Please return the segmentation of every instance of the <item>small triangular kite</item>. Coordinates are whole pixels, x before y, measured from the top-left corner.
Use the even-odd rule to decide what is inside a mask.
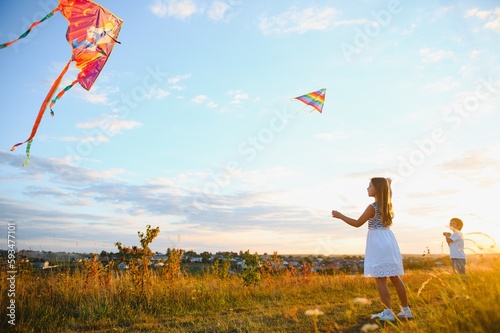
[[[304,103],[309,106],[311,106],[315,109],[321,113],[322,113],[322,109],[324,105],[325,98],[326,88],[324,88],[317,91],[316,91],[300,96],[294,98]]]

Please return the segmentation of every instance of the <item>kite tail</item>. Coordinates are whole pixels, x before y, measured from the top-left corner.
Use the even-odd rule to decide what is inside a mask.
[[[30,150],[32,142],[32,140],[28,141],[26,148],[26,150],[27,160],[21,165],[24,167],[29,163],[30,159]]]
[[[53,99],[52,100],[49,106],[50,110],[51,116],[54,116],[54,113],[52,109],[54,104],[55,104],[58,99],[62,98],[63,95],[75,85],[78,81],[78,78],[71,83],[71,84],[67,86],[57,94],[57,96]]]
[[[67,71],[72,60],[70,60],[66,65],[58,77],[53,84],[42,104],[39,111],[38,115],[33,126],[32,131],[28,139],[23,142],[18,143],[14,145],[11,149],[11,151],[14,151],[16,147],[28,142],[26,153],[28,160],[22,165],[26,165],[29,161],[30,155],[30,150],[31,142],[34,137],[35,136],[40,123],[49,102],[52,97],[57,89],[64,75]]]
[[[33,23],[32,24],[27,31],[22,34],[21,36],[16,39],[6,43],[2,44],[0,44],[0,49],[6,48],[14,43],[19,40],[26,37],[31,31],[34,27],[53,16],[55,12],[59,11],[58,7],[52,10],[52,11],[39,21],[37,21]]]

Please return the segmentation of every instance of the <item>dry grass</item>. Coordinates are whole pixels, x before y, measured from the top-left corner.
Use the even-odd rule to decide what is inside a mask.
[[[466,278],[451,274],[449,269],[426,271],[409,271],[404,275],[415,320],[384,324],[369,320],[369,315],[382,309],[374,281],[358,275],[318,275],[298,276],[288,273],[267,276],[255,285],[245,286],[240,276],[222,278],[213,274],[186,276],[171,280],[164,279],[160,274],[153,273],[147,286],[138,288],[129,274],[89,267],[72,273],[63,271],[44,274],[26,271],[18,274],[16,284],[16,325],[14,331],[3,315],[0,331],[26,332],[232,332],[360,332],[365,324],[377,324],[377,332],[494,332],[500,327],[500,261],[498,257],[492,257],[470,267]],[[6,284],[1,284],[2,310],[8,302]],[[6,270],[1,270],[0,277],[3,282],[6,278]],[[392,289],[396,311],[399,304]]]

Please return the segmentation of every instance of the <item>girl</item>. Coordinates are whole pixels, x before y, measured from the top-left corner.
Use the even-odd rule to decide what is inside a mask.
[[[375,277],[379,293],[385,308],[382,312],[371,316],[372,319],[378,318],[383,321],[396,321],[392,309],[389,289],[387,283],[388,276],[396,290],[402,306],[402,311],[396,315],[400,318],[412,319],[413,317],[408,305],[407,295],[405,286],[400,276],[404,274],[402,259],[397,241],[393,233],[390,229],[394,215],[392,209],[390,179],[376,177],[378,178],[372,178],[367,189],[369,197],[375,197],[375,202],[369,205],[364,212],[357,220],[346,216],[335,210],[332,211],[332,217],[341,219],[346,223],[357,228],[368,222],[368,231],[365,254],[364,265],[364,275],[367,277]]]

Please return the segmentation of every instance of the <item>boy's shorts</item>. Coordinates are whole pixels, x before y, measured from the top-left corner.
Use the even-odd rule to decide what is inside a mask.
[[[465,274],[466,272],[465,266],[466,264],[466,259],[455,258],[451,258],[453,270],[455,272],[457,272],[461,274]]]

